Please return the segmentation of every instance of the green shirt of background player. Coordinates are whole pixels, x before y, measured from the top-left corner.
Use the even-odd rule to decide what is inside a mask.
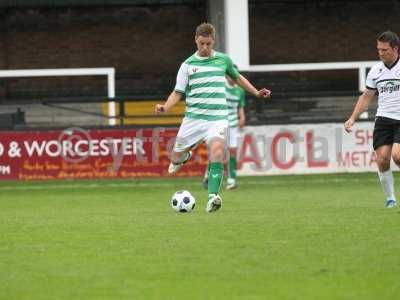
[[[245,114],[244,110],[245,102],[245,91],[240,87],[228,76],[227,77],[226,92],[227,96],[228,110],[229,111],[228,118],[229,127],[228,130],[228,147],[229,151],[228,164],[228,170],[227,189],[233,189],[237,187],[236,181],[237,161],[237,153],[239,133],[239,128],[243,128],[245,124]]]
[[[159,114],[167,112],[182,99],[184,93],[186,97],[186,113],[178,132],[174,148],[171,154],[171,163],[168,169],[170,174],[175,174],[191,157],[190,149],[205,141],[208,147],[208,153],[210,169],[208,187],[208,199],[206,211],[211,212],[218,210],[222,203],[222,198],[218,195],[223,177],[223,163],[228,123],[228,112],[225,89],[225,75],[229,75],[237,84],[250,93],[259,98],[269,98],[271,93],[268,89],[257,90],[253,85],[234,68],[232,61],[227,55],[213,50],[215,39],[215,29],[210,23],[203,23],[196,28],[195,41],[198,50],[182,64],[178,72],[176,86],[164,104],[156,104],[154,113]]]

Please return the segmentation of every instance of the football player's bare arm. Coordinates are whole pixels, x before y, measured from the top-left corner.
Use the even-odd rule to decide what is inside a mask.
[[[271,91],[265,88],[258,90],[243,76],[239,74],[239,77],[236,79],[236,83],[241,87],[251,94],[259,98],[269,98],[271,95]]]
[[[346,131],[349,133],[352,131],[352,127],[361,113],[365,111],[365,110],[374,98],[376,98],[375,91],[376,90],[366,89],[359,97],[352,114],[349,119],[345,122],[344,126]]]
[[[155,109],[155,113],[158,114],[164,113],[167,112],[174,106],[182,99],[182,93],[174,90],[175,91],[172,91],[167,100],[164,104],[156,104]]]

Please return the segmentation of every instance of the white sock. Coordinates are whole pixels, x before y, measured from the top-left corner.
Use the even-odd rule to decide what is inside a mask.
[[[237,181],[233,178],[228,178],[227,181],[228,184],[235,184],[236,182]]]
[[[208,164],[207,166],[204,174],[204,178],[203,176],[204,180],[207,180],[208,178],[208,170],[209,172],[208,168]]]
[[[387,199],[387,200],[392,199],[392,200],[396,200],[394,193],[394,181],[392,172],[389,168],[389,170],[382,172],[378,171],[379,178],[380,180],[381,186],[385,195]]]

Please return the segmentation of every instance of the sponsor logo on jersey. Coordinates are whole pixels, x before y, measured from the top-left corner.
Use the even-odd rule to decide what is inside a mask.
[[[379,93],[389,93],[396,92],[400,90],[400,84],[396,82],[393,82],[389,81],[384,85],[379,88]]]

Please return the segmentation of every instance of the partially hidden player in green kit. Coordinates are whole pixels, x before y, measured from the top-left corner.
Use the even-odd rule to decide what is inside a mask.
[[[229,190],[237,188],[236,174],[237,170],[237,153],[239,134],[239,129],[244,127],[245,123],[245,114],[244,110],[245,102],[245,91],[239,86],[228,76],[226,76],[226,95],[228,107],[228,130],[227,145],[228,147],[227,170],[228,175],[226,188]],[[207,188],[208,184],[208,177],[209,169],[207,165],[203,180],[203,187]],[[236,65],[233,66],[238,69]]]

